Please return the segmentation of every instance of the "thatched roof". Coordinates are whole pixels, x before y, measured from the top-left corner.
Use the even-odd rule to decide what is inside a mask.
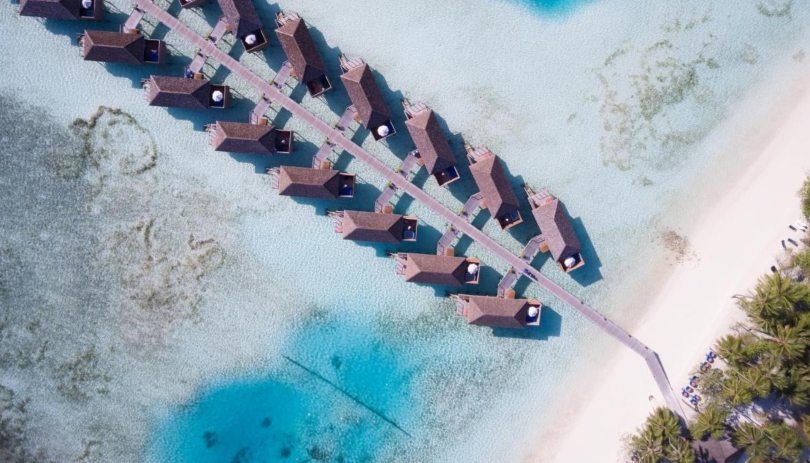
[[[555,261],[559,262],[567,257],[581,253],[581,246],[568,216],[562,204],[556,197],[549,201],[533,209],[532,212],[551,254]]]
[[[432,110],[428,109],[418,113],[412,118],[406,120],[406,126],[427,169],[430,174],[434,174],[445,170],[455,165],[456,161],[451,149],[440,127],[437,119]]]
[[[275,141],[275,130],[273,126],[234,122],[217,121],[215,126],[214,147],[216,151],[236,152],[270,154],[274,153]]]
[[[354,211],[346,210],[344,214],[342,223],[344,239],[393,243],[402,241],[404,224],[403,216],[398,214],[389,214],[372,212]]]
[[[696,440],[691,444],[697,456],[697,462],[702,463],[737,463],[744,450],[735,448],[729,439],[717,440],[711,439],[706,441]]]
[[[181,77],[167,76],[156,76],[152,75],[148,82],[148,100],[150,105],[194,109],[206,109],[209,107],[210,90],[210,84],[208,80],[204,79],[193,79]]]
[[[234,34],[240,39],[249,34],[254,33],[258,30],[264,27],[259,17],[251,0],[217,0],[221,9],[229,24]]]
[[[326,74],[327,68],[315,44],[303,19],[296,18],[287,20],[286,23],[276,29],[276,33],[283,49],[297,76],[301,82],[305,84],[320,78]]]
[[[494,155],[489,155],[471,165],[470,169],[476,183],[493,218],[496,218],[510,214],[518,209],[518,200],[509,183],[502,165],[498,157]]]
[[[21,0],[20,7],[20,15],[58,19],[79,19],[81,7],[81,0]]]
[[[340,184],[340,172],[336,170],[320,169],[306,167],[286,166],[280,166],[279,171],[278,191],[282,195],[295,196],[325,199],[334,199],[339,196]]]
[[[466,257],[461,257],[438,255],[408,253],[405,265],[405,277],[406,281],[418,283],[436,284],[448,286],[461,286],[465,284],[465,276],[468,263]]]
[[[370,68],[365,62],[361,65],[353,68],[341,75],[341,78],[348,93],[352,103],[357,110],[364,127],[373,129],[387,123],[391,118],[390,112],[385,102],[381,91],[375,80]]]
[[[85,60],[134,64],[140,64],[144,63],[145,40],[142,34],[91,30],[85,30],[82,40],[82,53]]]
[[[517,299],[487,296],[467,296],[468,300],[466,308],[466,316],[470,324],[507,328],[521,328],[526,326],[526,319],[531,301],[527,299]]]

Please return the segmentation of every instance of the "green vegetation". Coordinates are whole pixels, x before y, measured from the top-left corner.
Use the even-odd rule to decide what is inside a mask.
[[[666,461],[676,463],[695,463],[696,457],[686,437],[686,432],[681,426],[677,417],[672,412],[665,408],[657,408],[647,419],[644,425],[637,434],[629,438],[635,460],[642,463],[655,463],[661,461]]]
[[[691,461],[682,446],[694,440],[730,440],[737,448],[746,449],[750,462],[798,462],[804,450],[810,449],[810,282],[801,275],[800,268],[806,275],[810,269],[810,249],[805,248],[792,256],[790,267],[762,276],[751,292],[736,297],[738,305],[747,314],[747,320],[732,333],[717,340],[713,350],[721,360],[698,378],[697,392],[702,398],[697,415],[684,431],[671,411],[656,409],[641,429],[628,440],[628,451],[639,462]],[[810,177],[802,189],[803,208],[810,209]]]
[[[800,268],[806,275],[810,275],[810,248],[805,248],[794,255],[793,254],[792,265]]]
[[[798,191],[801,199],[801,203],[802,211],[804,216],[810,218],[810,176],[804,181],[802,188]]]

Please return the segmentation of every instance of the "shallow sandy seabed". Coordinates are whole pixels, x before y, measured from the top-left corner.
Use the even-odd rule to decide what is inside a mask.
[[[462,324],[440,290],[404,284],[385,255],[386,248],[339,241],[323,212],[326,207],[369,208],[383,181],[345,156],[335,157],[338,166],[359,173],[359,198],[346,205],[290,201],[272,193],[263,168],[285,162],[304,165],[323,140],[282,111],[274,122],[296,130],[300,141],[294,155],[269,159],[211,152],[201,127],[217,118],[243,121],[257,95],[221,69],[206,66],[213,79],[231,84],[239,95],[232,111],[201,114],[147,107],[137,86],[150,72],[179,73],[192,50],[163,28],[144,25],[145,31],[170,43],[173,57],[162,70],[81,62],[72,38],[87,25],[18,18],[9,4],[0,9],[0,35],[16,37],[0,43],[0,91],[8,105],[1,115],[5,168],[1,175],[4,203],[0,252],[2,323],[0,333],[2,404],[23,460],[37,450],[54,461],[166,460],[165,451],[182,460],[208,442],[196,426],[171,426],[193,415],[198,400],[237,384],[266,380],[295,385],[310,409],[306,419],[279,430],[278,444],[219,441],[215,458],[231,458],[252,445],[255,458],[294,442],[293,456],[314,455],[378,461],[512,461],[528,455],[542,459],[552,442],[535,439],[563,419],[579,376],[613,356],[616,347],[571,311],[532,286],[518,289],[549,304],[543,330],[528,337],[504,337]],[[521,4],[494,2],[374,2],[375,15],[367,2],[282,2],[306,17],[335,77],[338,53],[364,57],[377,70],[402,135],[401,97],[427,101],[443,118],[457,154],[461,153],[461,133],[473,144],[486,144],[505,160],[517,189],[521,183],[547,187],[564,200],[586,244],[587,271],[571,280],[543,258],[537,262],[549,276],[629,327],[645,307],[616,302],[621,289],[635,288],[666,264],[659,236],[667,230],[686,231],[697,213],[683,205],[695,182],[721,170],[730,178],[745,167],[749,153],[731,160],[709,136],[752,87],[779,72],[778,87],[790,82],[803,70],[809,9],[796,2],[748,2],[745,6],[676,2],[663,6],[614,1],[591,2],[551,17]],[[292,366],[282,355],[296,359],[385,413],[413,437],[409,437]],[[444,225],[417,204],[404,200],[397,207],[423,218],[422,242],[404,249],[429,252]],[[358,129],[354,139],[393,166],[411,147],[407,137],[397,137],[387,150]],[[347,103],[345,93],[336,90],[324,100],[311,100],[298,89],[292,95],[330,122]],[[259,56],[234,55],[269,79],[282,60],[279,46]],[[503,267],[475,245],[463,240],[457,250],[493,266],[480,290],[491,292]],[[473,188],[469,180],[444,191],[422,176],[428,191],[455,208]],[[211,4],[202,10],[180,12],[180,18],[205,33],[219,13]],[[534,231],[528,222],[509,237],[487,222],[484,228],[515,252]],[[115,30],[125,15],[113,14],[98,27]],[[258,5],[268,24],[278,5]],[[110,9],[128,10],[127,2],[110,2]],[[97,113],[99,105],[123,109]],[[196,448],[177,450],[183,440]]]

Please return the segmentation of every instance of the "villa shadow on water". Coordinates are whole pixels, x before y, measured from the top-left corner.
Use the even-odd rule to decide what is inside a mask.
[[[569,274],[576,282],[583,286],[587,286],[600,280],[603,278],[601,271],[602,264],[597,252],[581,218],[582,217],[572,218],[572,224],[581,244],[581,254],[586,264],[582,267],[575,270]]]

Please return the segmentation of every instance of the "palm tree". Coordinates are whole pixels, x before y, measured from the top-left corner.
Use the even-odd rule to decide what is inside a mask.
[[[748,454],[750,460],[754,460],[766,456],[767,452],[767,443],[765,434],[761,428],[751,423],[741,423],[733,434],[733,442],[736,447],[745,449]]]
[[[726,376],[723,369],[717,368],[711,368],[700,376],[699,389],[701,394],[711,399],[716,400],[721,398],[724,387],[724,383]]]
[[[778,272],[761,277],[752,293],[746,296],[738,296],[739,304],[761,329],[772,334],[777,326],[787,324],[795,324],[797,310],[804,310],[810,307],[810,286],[793,282],[790,278],[786,278]]]
[[[677,417],[668,409],[661,407],[657,407],[648,419],[649,427],[653,429],[657,438],[664,442],[671,442],[677,440],[681,434],[681,428]]]
[[[778,383],[780,395],[787,400],[791,405],[802,408],[810,406],[810,369],[806,366],[798,366],[784,372],[783,380]]]
[[[747,384],[741,379],[739,373],[731,369],[732,376],[727,377],[724,383],[724,389],[723,396],[729,401],[732,406],[737,406],[749,403],[754,399],[753,395]]]
[[[630,439],[631,451],[639,462],[646,463],[657,463],[663,461],[690,463],[695,461],[694,453],[683,435],[683,430],[678,419],[672,412],[665,408],[656,408],[648,418],[643,427],[634,435]]]
[[[769,441],[768,452],[772,461],[783,462],[790,462],[799,461],[802,451],[802,444],[796,431],[790,427],[784,424],[768,424],[765,428],[764,433]]]
[[[723,437],[726,431],[726,421],[729,416],[729,412],[727,408],[717,403],[712,402],[703,409],[698,415],[696,420],[690,428],[692,435],[697,439],[704,439],[708,436],[714,439],[719,439]]]
[[[754,367],[750,367],[735,372],[740,381],[746,386],[750,394],[754,400],[768,396],[771,392],[772,384],[768,376],[759,368],[755,366]]]
[[[666,453],[665,460],[675,463],[696,463],[696,455],[694,450],[686,439],[680,438],[671,446],[669,452]]]
[[[631,437],[630,444],[633,453],[639,462],[644,463],[657,463],[663,455],[663,451],[662,444],[651,427],[648,422],[639,432]]]
[[[754,339],[753,336],[745,334],[735,334],[733,335],[727,335],[723,337],[716,343],[715,347],[716,353],[731,366],[740,366],[749,361],[748,350]]]
[[[772,351],[779,357],[789,361],[793,361],[802,357],[805,353],[807,346],[807,333],[802,329],[795,326],[785,325],[777,326],[769,343]]]

